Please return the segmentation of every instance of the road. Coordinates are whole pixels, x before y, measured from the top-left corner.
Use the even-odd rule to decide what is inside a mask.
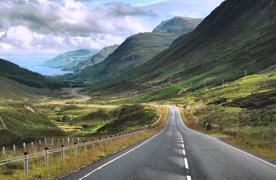
[[[62,178],[65,180],[77,179],[98,180],[186,180],[264,180],[276,180],[276,166],[245,152],[235,148],[217,139],[187,128],[183,122],[178,108],[171,106],[169,110],[168,124],[162,132],[143,142],[93,164],[69,176]]]

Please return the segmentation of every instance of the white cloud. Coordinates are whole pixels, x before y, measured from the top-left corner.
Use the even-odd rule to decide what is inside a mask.
[[[222,0],[173,0],[169,1],[165,0],[121,0],[121,2],[113,0],[14,0],[0,0],[0,54],[31,54],[36,53],[47,54],[56,54],[60,52],[82,48],[100,49],[106,46],[120,43],[129,36],[141,32],[150,31],[163,20],[168,19],[175,15],[200,17],[204,16]],[[143,4],[151,4],[146,6],[140,6]]]
[[[7,42],[11,43],[15,45],[20,46],[27,48],[30,48],[31,42],[32,44],[34,34],[27,28],[25,26],[21,26],[15,26],[11,27],[7,30],[5,35],[3,39]]]
[[[150,15],[138,8],[119,2],[102,5],[87,5],[84,1],[68,0],[59,1],[51,0],[31,0],[13,1],[5,0],[0,2],[0,43],[2,43],[0,54],[9,53],[28,53],[39,52],[44,53],[63,51],[81,48],[86,48],[99,49],[109,45],[120,43],[127,37],[133,34],[140,32],[150,31],[152,27],[149,22],[145,22],[141,19]],[[11,47],[15,47],[15,51],[10,51],[10,48],[2,44],[9,44]]]
[[[14,47],[10,44],[6,43],[0,43],[0,50],[9,50],[13,48]]]

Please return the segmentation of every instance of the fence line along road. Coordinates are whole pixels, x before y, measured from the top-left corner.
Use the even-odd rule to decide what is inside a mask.
[[[103,143],[107,142],[109,145],[114,138],[126,137],[132,135],[137,134],[150,129],[155,128],[155,125],[159,123],[161,118],[161,112],[158,119],[152,124],[139,129],[138,130],[125,133],[121,133],[104,137],[104,138],[100,137],[97,139],[90,139],[90,141],[83,140],[81,143],[79,138],[73,143],[75,144],[70,144],[70,140],[68,136],[67,142],[68,144],[67,146],[63,145],[66,144],[63,137],[61,147],[52,149],[49,149],[48,144],[46,139],[45,138],[44,143],[45,149],[42,151],[30,154],[27,150],[26,145],[24,142],[23,145],[24,155],[6,159],[2,160],[0,160],[0,166],[6,165],[12,163],[23,161],[24,165],[24,171],[25,175],[29,175],[29,163],[30,159],[36,158],[44,156],[45,158],[45,165],[47,168],[49,160],[49,155],[52,154],[60,152],[61,153],[62,163],[66,162],[65,161],[65,151],[74,149],[74,153],[77,157],[78,149],[80,147],[84,147],[85,151],[89,145],[97,145],[97,143]],[[4,145],[2,150],[4,156],[6,151],[6,150]],[[42,145],[42,143],[40,139],[39,141],[39,147],[43,146]],[[15,153],[15,145],[13,145],[13,150]],[[34,149],[33,142],[30,144],[32,145],[32,149]],[[53,137],[52,139],[52,145],[53,143]]]
[[[148,129],[149,128],[145,128],[134,132],[126,133],[122,133],[107,137],[103,138],[95,139],[89,141],[85,141],[78,143],[62,147],[53,149],[48,149],[48,147],[44,147],[47,148],[47,156],[51,154],[69,150],[72,149],[80,147],[85,147],[85,150],[87,147],[85,146],[87,146],[91,145],[95,143],[104,142],[108,140],[112,140],[116,137],[122,137],[127,136],[133,134],[139,133]],[[26,155],[21,155],[23,156],[18,156],[16,157],[3,160],[0,161],[0,166],[5,165],[11,163],[17,162],[25,160]],[[45,156],[45,152],[46,150],[36,153],[28,154],[28,159],[36,158],[41,156]]]

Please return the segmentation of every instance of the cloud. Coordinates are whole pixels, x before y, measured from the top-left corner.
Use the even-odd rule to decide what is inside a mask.
[[[159,15],[161,19],[165,19],[170,18],[177,15],[178,16],[184,16],[198,18],[203,18],[207,16],[210,12],[222,2],[225,0],[167,0],[157,3],[156,3],[149,5],[141,6],[140,8],[148,12],[154,12]]]
[[[13,26],[19,25],[23,25],[34,31],[42,33],[68,33],[72,35],[81,35],[86,36],[89,34],[94,32],[99,33],[112,33],[117,30],[122,28],[122,25],[116,22],[121,18],[128,17],[132,18],[133,22],[137,21],[137,16],[147,15],[145,12],[138,8],[132,7],[129,5],[117,2],[118,3],[109,3],[102,6],[87,6],[86,4],[72,0],[65,0],[61,3],[53,1],[42,1],[35,0],[31,1],[4,1],[0,3],[0,19],[7,21]],[[130,28],[127,24],[124,25],[125,29]]]
[[[62,52],[81,48],[100,49],[106,46],[120,43],[129,36],[141,32],[146,32],[150,31],[162,21],[170,18],[173,16],[182,16],[203,17],[207,15],[215,5],[222,0],[154,0],[92,0],[12,0],[0,0],[0,54],[56,54]]]
[[[59,51],[71,50],[75,48],[86,48],[99,49],[109,45],[120,43],[127,37],[133,34],[140,32],[150,31],[152,27],[149,22],[145,22],[143,18],[153,15],[136,7],[120,2],[109,2],[105,4],[95,5],[88,5],[85,1],[65,0],[61,1],[49,0],[23,0],[13,1],[5,0],[0,2],[0,54],[7,53],[20,53],[20,51],[32,53],[32,51],[43,53],[55,53]]]

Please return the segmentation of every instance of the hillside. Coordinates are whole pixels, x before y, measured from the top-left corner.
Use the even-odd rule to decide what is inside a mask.
[[[54,89],[63,86],[63,84],[51,78],[47,78],[37,73],[35,73],[20,67],[19,66],[5,60],[1,59],[0,60],[0,77],[4,77],[15,81],[18,82],[27,86],[39,88],[47,88]]]
[[[156,56],[148,62],[136,69],[135,73],[139,75],[140,79],[145,79],[150,80],[151,85],[158,85],[169,82],[178,82],[185,80],[186,87],[190,82],[195,86],[214,86],[222,81],[231,81],[243,76],[245,74],[252,74],[265,69],[275,67],[276,61],[276,56],[275,52],[276,44],[274,43],[276,39],[276,19],[274,15],[276,8],[276,3],[273,1],[265,0],[261,2],[254,0],[245,1],[229,0],[224,2],[209,15],[192,33],[180,37],[166,50]]]
[[[247,76],[232,82],[223,84],[219,86],[211,88],[207,88],[203,90],[185,94],[181,97],[175,99],[175,101],[184,105],[191,111],[196,118],[196,120],[190,116],[188,124],[191,127],[211,134],[213,133],[220,134],[219,137],[224,137],[227,141],[267,157],[274,159],[276,159],[276,145],[275,141],[276,125],[276,69]],[[211,124],[211,130],[207,132],[203,125],[205,121]]]
[[[172,41],[179,37],[179,31],[174,32],[172,27],[170,32],[168,32],[155,30],[155,32],[147,33],[142,33],[134,35],[128,38],[103,62],[91,67],[86,68],[81,72],[67,78],[73,79],[72,78],[80,80],[91,81],[100,81],[104,79],[113,78],[116,76],[118,77],[122,75],[122,73],[129,71],[134,68],[146,62],[152,58],[157,54],[169,47]],[[186,30],[186,23],[173,23],[175,20],[175,18],[162,23],[162,26],[166,26],[164,25],[171,26],[177,25],[177,30],[181,26]],[[188,22],[192,21],[194,24],[193,28],[195,28],[200,21],[192,19],[178,19],[179,21]],[[190,23],[188,23],[188,27],[191,28]],[[195,21],[198,23],[194,23]]]
[[[1,141],[0,145],[5,145],[24,141],[28,141],[32,140],[36,138],[42,138],[46,136],[57,136],[62,135],[62,132],[43,114],[39,112],[40,111],[33,106],[33,101],[37,100],[42,95],[46,95],[50,94],[49,88],[50,89],[60,88],[63,85],[55,80],[48,78],[36,73],[31,72],[5,60],[0,60],[0,82],[1,86],[0,95],[0,137]]]
[[[121,79],[118,78],[107,83],[103,84],[98,83],[90,87],[91,91],[105,90],[111,92],[115,90],[128,91],[126,90],[137,89],[137,86],[148,91],[152,91],[152,95],[157,99],[161,99],[180,95],[184,91],[192,85],[192,90],[203,88],[207,86],[215,86],[223,82],[232,81],[246,75],[252,74],[267,69],[275,68],[276,62],[276,56],[275,52],[276,46],[275,42],[276,38],[276,19],[274,15],[276,8],[276,2],[267,0],[262,1],[250,0],[246,1],[226,0],[218,7],[192,32],[186,35],[181,36],[172,43],[169,48],[163,51],[145,63],[121,75]]]
[[[70,51],[59,55],[54,58],[47,61],[43,64],[44,66],[54,68],[58,68],[63,69],[69,71],[71,70],[81,62],[89,60],[95,53],[96,52],[86,49],[81,49],[74,51]]]
[[[76,66],[73,67],[68,69],[69,70],[77,71],[85,69],[86,67],[94,65],[103,61],[111,54],[115,51],[114,50],[118,48],[120,46],[118,45],[112,45],[114,46],[109,46],[102,49],[102,50],[95,54],[89,59],[88,60],[79,62]],[[65,70],[67,70],[66,68]]]

